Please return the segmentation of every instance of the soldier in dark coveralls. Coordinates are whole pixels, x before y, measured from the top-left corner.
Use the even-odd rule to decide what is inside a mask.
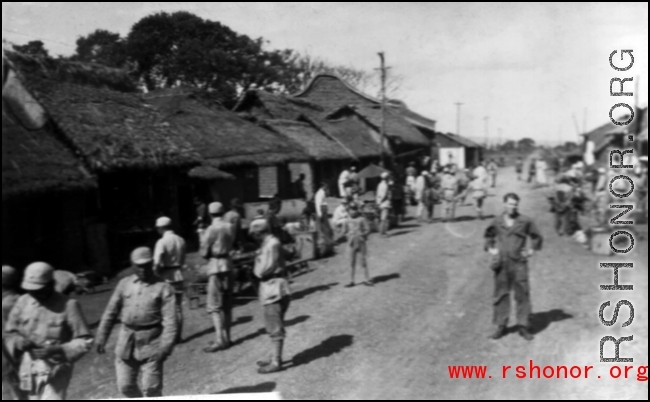
[[[531,307],[528,268],[528,259],[537,251],[542,250],[543,238],[536,225],[531,218],[519,214],[518,210],[520,198],[517,194],[511,193],[504,196],[505,211],[502,215],[497,217],[486,230],[485,235],[486,242],[485,249],[491,254],[491,267],[495,273],[494,314],[494,324],[499,328],[490,338],[499,339],[505,335],[510,313],[510,294],[513,289],[517,308],[516,313],[520,335],[527,340],[532,340],[534,336],[530,333],[529,320],[532,308]],[[532,241],[529,247],[527,244],[529,236]]]

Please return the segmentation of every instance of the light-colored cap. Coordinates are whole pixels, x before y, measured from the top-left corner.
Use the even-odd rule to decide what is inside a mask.
[[[153,261],[153,257],[151,249],[146,247],[142,247],[134,250],[131,255],[131,260],[133,264],[138,265],[145,265]]]
[[[2,285],[6,287],[15,287],[19,282],[19,272],[15,268],[8,266],[2,266]]]
[[[42,289],[46,286],[54,281],[54,268],[48,264],[42,262],[38,262],[30,265],[26,268],[24,277],[22,283],[22,289],[29,291],[34,291]]]
[[[209,205],[209,213],[212,214],[222,214],[224,213],[224,209],[223,204],[222,204],[218,202],[214,202]]]
[[[162,218],[158,218],[156,222],[156,226],[157,228],[161,228],[170,227],[172,223],[172,221],[170,218],[166,217],[160,217]]]
[[[381,178],[383,179],[387,179],[391,176],[390,175],[388,172],[383,172],[381,175]]]
[[[252,222],[250,226],[250,233],[255,233],[259,234],[260,233],[267,232],[269,229],[268,221],[265,219],[257,219]]]
[[[427,176],[430,174],[428,171],[424,171],[423,170],[422,175]]]

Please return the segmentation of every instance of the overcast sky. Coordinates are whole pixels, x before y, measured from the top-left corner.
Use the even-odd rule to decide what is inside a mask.
[[[388,3],[121,3],[3,2],[3,38],[19,45],[35,39],[43,40],[52,54],[71,55],[74,51],[76,38],[100,28],[126,35],[133,24],[143,17],[156,12],[186,10],[206,19],[217,20],[240,33],[269,40],[271,48],[289,48],[340,64],[371,71],[379,65],[378,51],[384,51],[391,72],[405,78],[398,95],[414,110],[437,121],[439,130],[456,132],[456,102],[462,102],[460,135],[481,139],[486,138],[485,119],[488,115],[488,136],[495,141],[500,128],[503,139],[529,137],[541,141],[578,140],[576,124],[591,129],[607,122],[610,106],[622,101],[634,104],[633,98],[609,97],[609,80],[614,77],[632,77],[639,82],[639,105],[648,106],[648,3],[509,4]],[[610,52],[622,49],[634,49],[635,65],[627,72],[615,72],[609,65]]]

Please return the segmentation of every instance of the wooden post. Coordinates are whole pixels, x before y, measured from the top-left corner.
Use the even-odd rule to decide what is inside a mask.
[[[381,68],[380,66],[381,74],[381,109],[382,113],[381,120],[381,167],[385,169],[385,157],[384,146],[386,135],[386,115],[385,117],[386,109],[386,77],[385,56],[383,52],[378,53],[381,61]]]

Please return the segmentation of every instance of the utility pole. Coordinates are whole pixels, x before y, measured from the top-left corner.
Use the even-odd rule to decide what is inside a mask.
[[[385,157],[384,146],[386,135],[386,84],[387,70],[390,69],[385,66],[385,56],[384,52],[378,52],[381,62],[380,72],[381,72],[381,135],[381,167],[384,168],[386,167],[385,162]]]
[[[484,118],[485,126],[485,145],[487,149],[489,146],[489,116],[485,116]]]
[[[457,106],[457,130],[456,134],[460,136],[460,132],[461,114],[461,106],[464,104],[462,103],[458,102],[454,104]]]

